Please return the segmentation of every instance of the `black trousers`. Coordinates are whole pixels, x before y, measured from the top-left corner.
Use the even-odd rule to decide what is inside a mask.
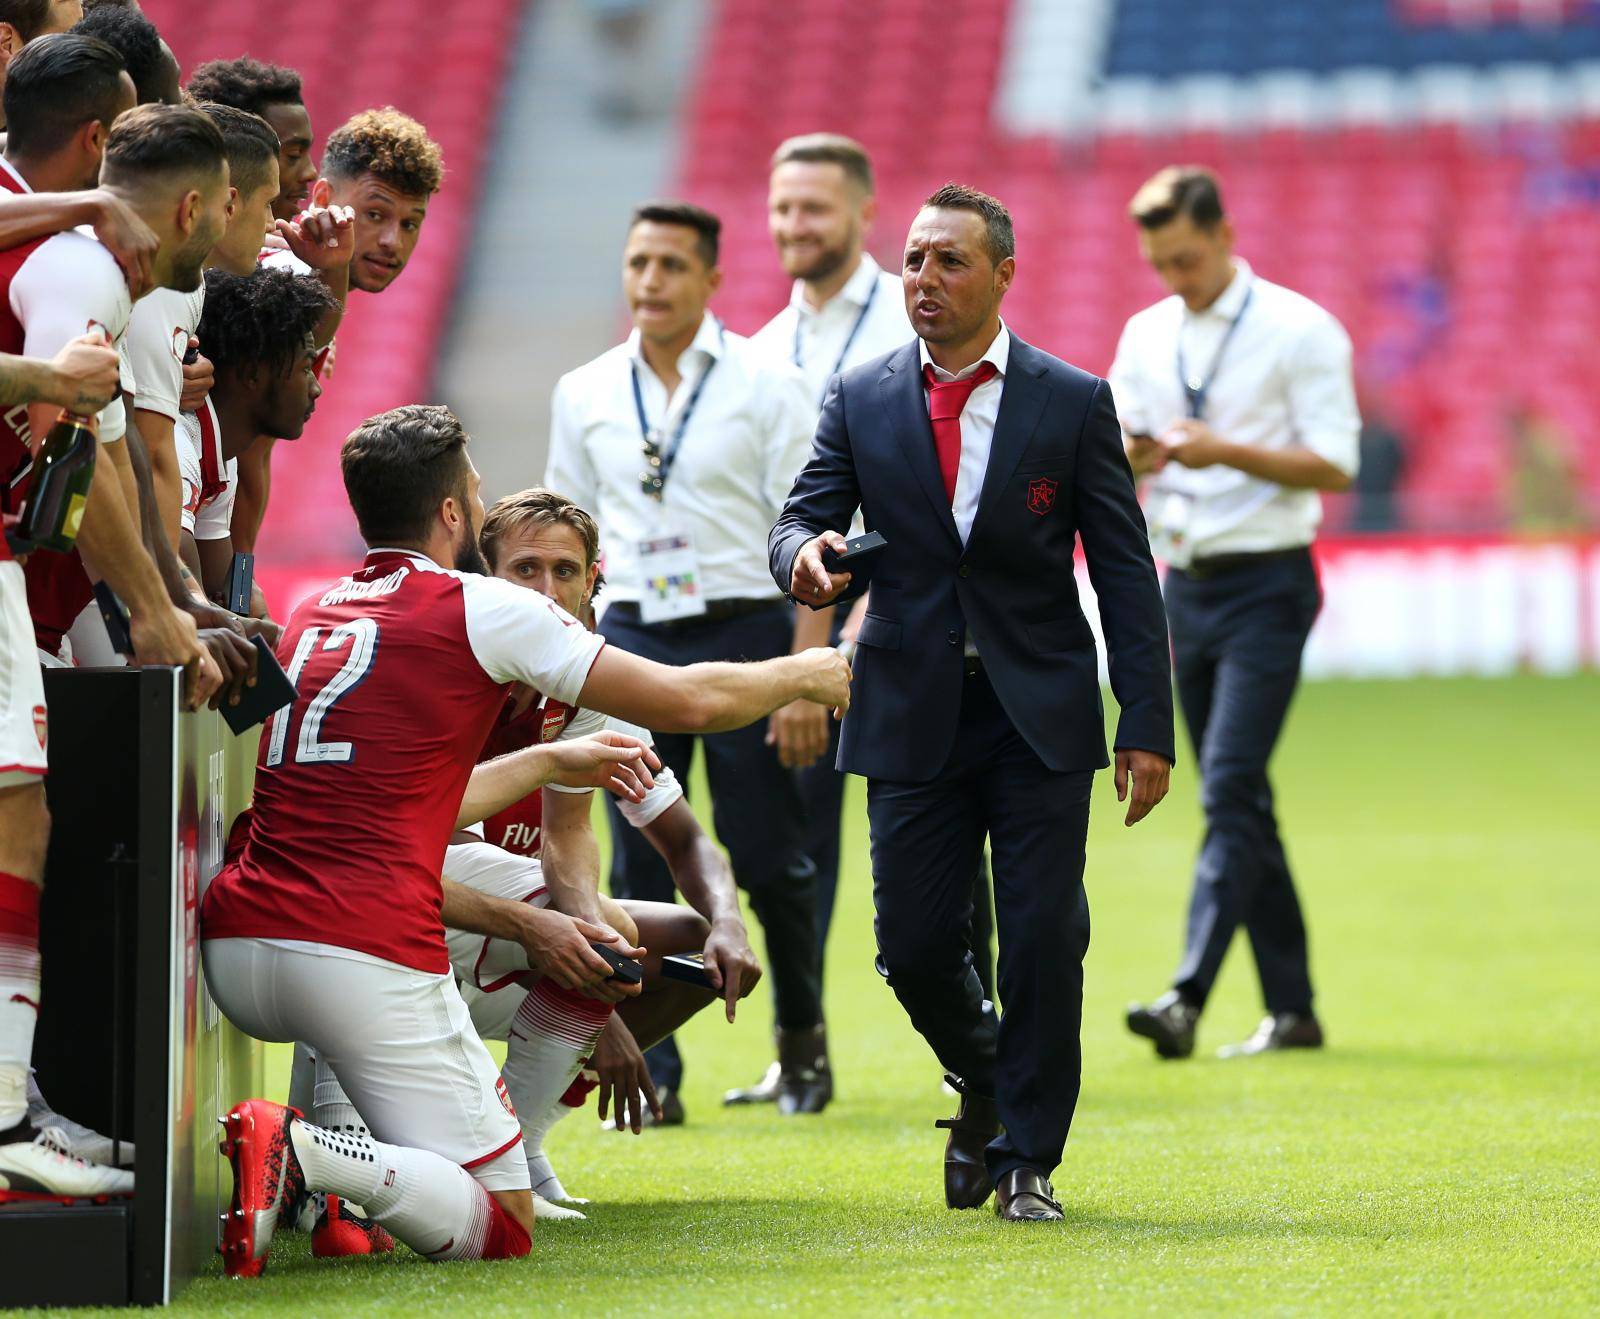
[[[703,750],[716,831],[729,856],[736,882],[746,893],[766,938],[766,964],[774,996],[776,1025],[788,1029],[811,1028],[822,1021],[821,978],[816,927],[815,869],[802,848],[803,810],[794,773],[780,765],[775,749],[765,745],[765,719],[741,730],[699,737],[679,734],[655,735],[658,752],[687,788],[697,741]],[[677,665],[720,660],[759,660],[789,653],[794,618],[790,607],[776,602],[770,608],[719,621],[696,620],[668,625],[643,625],[633,611],[606,613],[600,629],[609,643],[655,661]],[[676,895],[668,867],[641,832],[628,825],[608,797],[613,839],[611,888],[615,897],[672,902]],[[680,1087],[684,1063],[671,1036],[646,1053],[657,1086]]]
[[[1205,1004],[1236,929],[1243,923],[1253,949],[1267,1011],[1309,1013],[1312,1002],[1305,924],[1276,821],[1268,765],[1299,681],[1302,650],[1321,603],[1315,568],[1308,553],[1273,555],[1202,578],[1171,571],[1165,585],[1179,699],[1199,764],[1206,829],[1194,875],[1184,955],[1172,984],[1194,1003]]]
[[[835,768],[842,724],[833,721],[827,753],[812,765],[797,772],[805,817],[804,850],[816,869],[818,976],[824,975],[826,950],[836,900],[840,867],[842,810],[846,776]],[[986,998],[995,999],[994,922],[987,857],[980,862],[975,887],[971,942],[976,967]],[[831,643],[837,645],[843,610],[835,622]]]
[[[1049,1175],[1060,1161],[1080,1088],[1083,962],[1091,931],[1082,878],[1093,772],[1050,772],[1011,723],[982,672],[966,678],[956,743],[946,764],[931,782],[911,784],[869,779],[868,797],[880,970],[941,1063],[979,1094],[995,1096],[1005,1133],[988,1147],[987,1164],[994,1178],[1024,1164]],[[998,943],[998,991],[1005,1013],[997,1019],[974,970],[970,931],[974,887],[986,836],[991,850]]]

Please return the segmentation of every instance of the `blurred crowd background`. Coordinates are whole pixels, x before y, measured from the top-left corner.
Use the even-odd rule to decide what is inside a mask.
[[[969,182],[1003,198],[1016,216],[1021,271],[1006,317],[1025,338],[1103,375],[1126,317],[1160,295],[1123,212],[1136,185],[1167,162],[1215,167],[1253,268],[1329,307],[1355,339],[1364,422],[1362,472],[1353,492],[1330,500],[1324,570],[1330,603],[1306,661],[1312,672],[1561,670],[1600,663],[1600,552],[1588,538],[1600,520],[1600,376],[1600,7],[1591,0],[575,0],[487,0],[441,7],[426,0],[189,7],[184,0],[144,0],[184,66],[239,51],[301,69],[319,135],[357,109],[389,103],[418,116],[444,148],[447,176],[414,262],[384,299],[351,299],[331,387],[303,443],[279,448],[263,556],[318,575],[356,547],[338,480],[336,442],[370,412],[427,396],[451,403],[471,427],[489,495],[528,485],[543,470],[550,390],[558,376],[622,337],[618,252],[632,204],[666,194],[705,204],[723,218],[725,286],[712,306],[734,330],[750,333],[782,306],[788,292],[765,229],[766,163],[789,134],[830,129],[862,140],[878,167],[880,216],[868,246],[891,270],[916,202],[947,179]]]

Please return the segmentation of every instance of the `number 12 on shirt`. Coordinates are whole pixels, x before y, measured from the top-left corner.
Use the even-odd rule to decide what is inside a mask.
[[[337,652],[348,647],[348,656],[330,679],[306,703],[297,698],[293,705],[276,713],[272,718],[265,766],[274,767],[283,763],[291,721],[303,710],[294,756],[296,764],[347,763],[354,758],[353,744],[347,741],[322,742],[319,738],[322,722],[336,702],[365,678],[375,660],[380,632],[374,619],[358,618],[329,629],[310,627],[300,636],[286,675],[300,692],[300,678],[315,651]]]

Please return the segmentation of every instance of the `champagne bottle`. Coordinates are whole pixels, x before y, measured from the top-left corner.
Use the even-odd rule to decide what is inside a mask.
[[[36,455],[24,508],[16,531],[18,538],[35,548],[66,552],[73,549],[89,495],[97,453],[96,419],[62,411]]]

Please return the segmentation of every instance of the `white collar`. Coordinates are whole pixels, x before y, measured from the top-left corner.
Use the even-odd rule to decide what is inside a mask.
[[[5,170],[20,187],[24,193],[31,195],[34,191],[20,173],[4,156],[0,153],[0,164]]]
[[[689,347],[679,359],[680,367],[689,353],[699,351],[712,360],[720,359],[726,348],[724,332],[721,324],[713,314],[707,311],[695,336]],[[626,343],[629,355],[634,360],[649,366],[643,357],[641,333],[636,328],[631,331]]]
[[[870,254],[863,251],[855,270],[837,293],[819,308],[813,308],[806,299],[804,281],[796,280],[791,288],[790,304],[801,317],[817,315],[836,302],[842,302],[858,308],[864,307],[872,296],[873,289],[881,273],[881,267]]]
[[[1242,309],[1254,278],[1250,265],[1242,258],[1234,258],[1235,274],[1219,296],[1207,307],[1199,312],[1192,312],[1185,305],[1184,310],[1188,316],[1213,315],[1230,322],[1236,318]]]
[[[412,560],[420,565],[435,569],[440,567],[433,559],[419,551],[410,548],[383,546],[370,546],[368,550],[362,566],[367,567],[371,560],[377,556],[402,556]]]
[[[984,361],[992,362],[999,376],[1004,377],[1008,368],[1010,340],[1009,331],[1002,320],[997,334],[981,358],[960,372],[953,375],[932,362],[926,342],[919,339],[920,364],[923,369],[932,364],[937,376],[941,381],[963,379],[973,374]]]

